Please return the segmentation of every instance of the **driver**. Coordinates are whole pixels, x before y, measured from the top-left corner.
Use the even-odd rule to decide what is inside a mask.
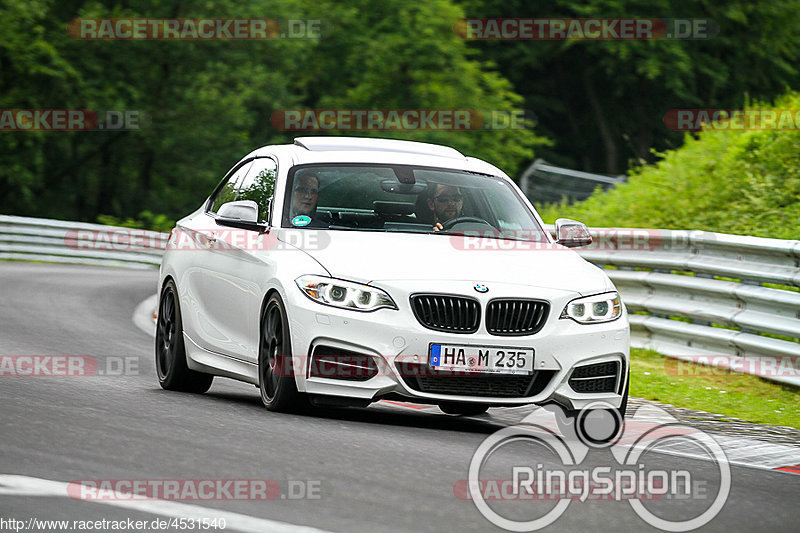
[[[436,184],[428,189],[428,206],[433,214],[434,223],[433,230],[436,231],[442,230],[442,224],[448,221],[462,216],[463,204],[463,195],[458,187],[442,184]]]

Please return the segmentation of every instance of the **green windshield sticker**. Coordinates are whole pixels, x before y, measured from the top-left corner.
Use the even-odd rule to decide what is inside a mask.
[[[297,226],[305,226],[311,223],[311,218],[305,215],[299,215],[301,216],[297,216],[292,219],[292,225]]]

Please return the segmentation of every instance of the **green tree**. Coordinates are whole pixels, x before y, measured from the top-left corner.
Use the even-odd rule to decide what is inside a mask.
[[[548,223],[561,216],[575,218],[595,227],[634,227],[676,229],[693,229],[789,239],[800,239],[800,131],[793,129],[736,130],[728,128],[724,122],[695,136],[687,135],[683,147],[660,154],[661,160],[654,164],[636,168],[631,173],[628,182],[604,193],[597,193],[585,201],[571,205],[549,205],[539,211]],[[791,93],[775,101],[774,107],[789,110],[800,109],[800,93]],[[760,103],[754,109],[773,108],[769,103]]]
[[[669,109],[696,108],[742,108],[747,98],[772,99],[783,93],[787,87],[798,87],[800,76],[797,65],[800,54],[800,21],[795,15],[800,9],[800,0],[736,0],[725,2],[670,0],[559,0],[553,2],[538,0],[459,0],[468,17],[530,17],[712,19],[719,27],[719,34],[710,39],[686,40],[469,41],[471,46],[493,61],[525,99],[525,106],[534,111],[540,120],[539,132],[555,140],[552,147],[538,152],[550,162],[597,172],[619,173],[629,165],[652,159],[650,151],[679,146],[684,134],[668,131],[662,119]]]
[[[452,21],[464,14],[448,0],[375,3],[359,0],[344,3],[304,0],[102,0],[7,0],[0,4],[0,25],[5,37],[0,46],[0,103],[4,109],[23,108],[133,110],[148,118],[138,131],[44,132],[3,132],[0,138],[0,213],[93,220],[102,214],[124,220],[146,211],[177,217],[195,208],[240,156],[261,145],[290,142],[296,134],[275,129],[268,120],[275,110],[298,108],[446,108],[513,111],[521,101],[507,80],[470,55],[467,45],[452,33]],[[231,41],[81,40],[68,36],[66,24],[74,18],[189,18],[194,17],[304,19],[324,19],[331,29],[329,38]],[[529,130],[453,132],[420,131],[378,134],[450,144],[470,155],[485,157],[511,173],[533,155],[532,147],[542,141]]]
[[[508,113],[521,110],[522,99],[513,90],[510,83],[488,65],[472,57],[466,43],[453,33],[453,23],[464,16],[463,11],[448,0],[387,0],[378,3],[367,0],[353,0],[346,3],[326,1],[319,6],[334,24],[335,32],[319,44],[316,61],[303,73],[308,87],[306,102],[310,107],[363,109],[367,108],[390,109],[468,109],[483,112],[496,111]],[[379,135],[450,145],[469,155],[484,158],[514,175],[533,156],[533,147],[547,143],[529,128],[464,131],[425,131],[380,132]]]

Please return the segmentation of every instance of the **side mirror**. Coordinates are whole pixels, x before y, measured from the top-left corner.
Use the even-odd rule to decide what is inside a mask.
[[[563,246],[571,248],[585,246],[592,243],[592,237],[586,225],[580,222],[574,220],[563,218],[555,220],[556,236],[556,242]]]
[[[258,206],[256,202],[252,200],[242,200],[224,203],[218,210],[218,215],[220,218],[239,221],[256,223],[258,220]]]
[[[266,225],[258,223],[258,204],[252,200],[242,200],[224,203],[219,209],[215,220],[218,225],[227,226],[262,232],[268,231]]]

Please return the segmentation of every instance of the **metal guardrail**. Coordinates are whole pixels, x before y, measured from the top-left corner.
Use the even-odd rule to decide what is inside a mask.
[[[630,314],[632,346],[652,348],[666,355],[688,360],[707,355],[714,363],[800,387],[800,291],[800,241],[758,238],[697,231],[595,228],[590,230],[595,240],[591,246],[576,250],[586,259],[604,268],[617,287]],[[158,267],[169,234],[92,224],[0,215],[0,259],[30,260],[139,268]],[[724,356],[718,363],[713,356]]]
[[[39,261],[134,268],[151,268],[159,266],[169,235],[151,231],[76,222],[0,215],[0,259]]]
[[[800,241],[762,238],[697,231],[591,229],[595,244],[587,248],[577,250],[581,256],[595,264],[606,268],[606,272],[618,288],[630,315],[632,346],[648,347],[666,355],[692,361],[708,362],[800,387],[800,274]]]
[[[592,195],[598,186],[607,189],[627,180],[627,175],[611,176],[591,173],[553,166],[540,159],[536,159],[521,175],[519,179],[519,186],[528,198],[535,199],[536,203],[549,203],[560,202],[564,197],[570,202],[583,200]]]

